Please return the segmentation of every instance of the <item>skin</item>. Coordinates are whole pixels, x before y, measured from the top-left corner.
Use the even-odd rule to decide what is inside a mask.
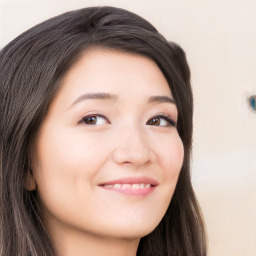
[[[27,189],[32,190],[36,189],[38,193],[45,223],[58,255],[64,256],[105,255],[136,255],[140,238],[150,233],[159,223],[163,217],[168,207],[176,185],[182,164],[184,152],[183,145],[175,126],[158,115],[168,115],[173,121],[177,122],[178,115],[176,105],[165,100],[148,102],[151,96],[163,96],[172,97],[167,81],[155,62],[143,56],[112,50],[94,49],[84,53],[78,62],[73,65],[64,78],[61,89],[51,104],[48,112],[37,134],[34,144],[32,160],[32,173],[29,177]],[[157,184],[150,193],[142,194],[129,194],[111,189],[107,189],[101,186],[109,181],[126,178],[127,177],[148,177],[154,179]],[[89,93],[102,93],[114,95],[114,97],[98,99],[90,99],[80,96]]]

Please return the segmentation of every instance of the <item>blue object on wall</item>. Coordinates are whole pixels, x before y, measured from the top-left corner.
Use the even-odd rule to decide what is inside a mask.
[[[256,95],[251,96],[249,98],[249,102],[250,108],[254,111],[256,111]]]

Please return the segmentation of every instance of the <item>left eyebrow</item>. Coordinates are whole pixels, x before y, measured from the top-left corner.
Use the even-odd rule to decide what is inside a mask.
[[[176,103],[174,99],[170,97],[166,96],[151,96],[148,101],[150,103],[171,103],[176,105]]]

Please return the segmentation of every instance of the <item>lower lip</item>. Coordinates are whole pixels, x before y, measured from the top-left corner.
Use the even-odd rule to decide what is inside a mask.
[[[148,188],[140,188],[136,189],[128,188],[117,188],[104,186],[100,186],[103,188],[107,190],[108,190],[124,194],[130,195],[145,196],[150,194],[154,191],[155,187],[156,186],[152,186]]]

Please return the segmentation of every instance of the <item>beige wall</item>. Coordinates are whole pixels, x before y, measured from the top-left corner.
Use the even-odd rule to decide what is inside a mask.
[[[256,1],[243,0],[215,1],[204,0],[198,1],[159,0],[89,1],[11,1],[0,0],[0,48],[10,40],[29,27],[47,18],[65,11],[82,7],[97,5],[112,5],[126,8],[139,14],[149,20],[170,40],[178,42],[185,50],[191,67],[195,101],[194,134],[193,180],[205,217],[208,231],[210,256],[256,256],[256,128],[256,114],[249,110],[247,103],[247,97],[252,93],[256,94]]]

